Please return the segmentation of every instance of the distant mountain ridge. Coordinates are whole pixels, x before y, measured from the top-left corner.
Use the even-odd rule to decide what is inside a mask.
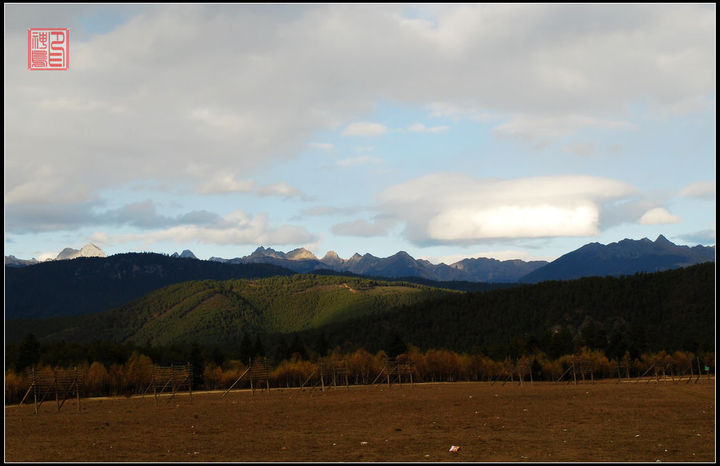
[[[181,251],[183,252],[179,254],[176,252],[171,255],[172,258],[180,258],[197,259],[197,258],[192,251],[186,249],[186,250]]]
[[[576,250],[566,254],[552,262],[527,274],[518,281],[522,283],[534,283],[550,280],[569,280],[589,276],[609,276],[630,275],[641,272],[649,273],[689,266],[705,262],[715,262],[715,246],[678,246],[666,239],[662,234],[654,242],[646,238],[639,240],[626,239],[605,245],[596,242],[587,244]]]
[[[229,264],[269,264],[298,273],[309,273],[327,271],[393,279],[410,277],[441,282],[505,283],[533,283],[545,280],[566,280],[588,276],[621,275],[665,270],[715,260],[715,247],[697,246],[692,247],[676,245],[661,235],[653,242],[646,238],[639,240],[626,239],[606,245],[590,243],[551,262],[543,261],[501,260],[485,258],[467,258],[451,264],[433,264],[426,260],[413,258],[404,250],[383,259],[368,253],[361,255],[356,253],[346,260],[333,251],[329,251],[320,259],[307,249],[297,248],[286,253],[271,248],[259,247],[250,255],[231,259],[212,257],[207,261]],[[106,257],[104,251],[89,243],[80,250],[65,248],[54,260],[61,260],[82,257]],[[6,255],[5,264],[9,267],[23,267],[41,263],[35,259],[25,260]],[[175,252],[171,257],[200,260],[188,249],[179,254]]]
[[[34,258],[27,260],[17,258],[13,255],[5,256],[5,265],[13,267],[22,267],[37,264],[43,262],[74,259],[80,257],[108,257],[103,250],[92,243],[88,243],[80,249],[76,249],[68,247],[64,248],[54,259],[47,259],[44,261],[40,261]]]
[[[5,256],[5,266],[14,267],[22,267],[39,263],[38,259],[32,258],[28,260],[24,259],[18,259],[13,254],[9,256]]]
[[[385,258],[380,258],[367,253],[363,255],[356,253],[348,259],[342,259],[333,251],[329,251],[322,259],[318,259],[313,253],[303,248],[299,248],[286,253],[261,246],[248,256],[231,259],[212,257],[208,260],[229,263],[266,263],[280,266],[301,273],[308,273],[320,270],[330,270],[338,272],[348,272],[361,275],[392,278],[415,277],[436,281],[503,282],[511,283],[530,272],[547,264],[547,261],[531,261],[513,260],[503,261],[485,258],[469,258],[450,265],[444,264],[433,264],[426,260],[415,259],[404,250]]]
[[[366,278],[421,283],[438,288],[479,291],[550,280],[570,280],[586,276],[629,275],[678,268],[715,260],[715,246],[677,246],[661,235],[656,241],[627,239],[606,245],[590,243],[551,262],[500,261],[493,259],[465,259],[450,265],[443,264],[435,265],[425,260],[416,260],[403,251],[386,258],[356,254],[345,260],[330,250],[321,260],[302,247],[287,253],[261,247],[245,258],[200,260],[189,250],[170,256],[152,253],[129,253],[103,257],[77,257],[72,260],[24,261],[13,256],[6,257],[5,280],[5,319],[36,319],[98,312],[123,305],[161,287],[189,280],[247,278],[258,278],[299,273],[361,276]],[[98,253],[92,248],[84,248],[86,253]]]

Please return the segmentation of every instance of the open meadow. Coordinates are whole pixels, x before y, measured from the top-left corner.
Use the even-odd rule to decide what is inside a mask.
[[[36,416],[32,404],[5,407],[5,461],[123,462],[138,461],[161,462],[195,461],[270,462],[301,461],[433,461],[715,461],[715,391],[714,378],[696,383],[616,383],[608,380],[592,384],[527,383],[521,385],[462,382],[435,384],[356,386],[320,390],[274,389],[269,392],[232,391],[223,398],[221,392],[201,392],[160,397],[157,406],[153,397],[82,399],[80,413],[71,398],[58,413],[54,400],[43,403]],[[461,446],[457,453],[448,452],[452,445]]]

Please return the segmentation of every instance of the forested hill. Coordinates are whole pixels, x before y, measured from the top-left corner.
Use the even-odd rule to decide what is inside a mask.
[[[268,264],[231,264],[172,257],[154,253],[127,253],[110,256],[106,258],[90,257],[45,262],[19,268],[5,266],[5,319],[33,319],[84,314],[108,310],[139,298],[152,291],[174,283],[204,279],[223,280],[235,278],[260,278],[281,275],[292,275],[292,271]]]
[[[231,345],[239,342],[244,333],[258,334],[295,332],[361,316],[371,316],[403,306],[460,292],[437,289],[411,283],[378,281],[356,278],[297,274],[292,276],[267,278],[259,280],[193,281],[173,285],[157,290],[138,300],[112,310],[88,315],[42,320],[6,320],[6,332],[8,339],[19,338],[30,332],[42,339],[81,342],[102,341],[158,345],[195,342],[204,345]]]
[[[357,274],[350,272],[341,272],[325,269],[317,269],[311,273],[316,275],[341,276],[352,277],[379,281],[396,282],[404,282],[413,283],[430,287],[450,290],[482,292],[497,289],[504,289],[520,285],[516,283],[496,282],[480,282],[458,281],[437,281],[415,276],[400,277],[396,278]]]
[[[570,281],[552,281],[481,293],[456,294],[414,304],[381,316],[370,316],[328,326],[299,334],[304,341],[313,341],[322,336],[330,346],[340,345],[365,348],[371,351],[386,349],[389,341],[400,340],[406,344],[411,343],[423,349],[445,348],[457,351],[480,352],[498,358],[539,350],[555,356],[571,353],[582,345],[604,350],[608,356],[620,356],[628,349],[636,358],[644,351],[674,350],[713,351],[715,331],[715,263],[706,263],[684,268],[654,273],[615,277],[588,277]]]

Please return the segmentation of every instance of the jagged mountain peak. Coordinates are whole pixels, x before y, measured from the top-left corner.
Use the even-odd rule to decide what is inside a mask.
[[[268,257],[284,259],[286,257],[285,253],[281,252],[282,251],[277,251],[271,248],[267,248],[260,246],[249,256],[247,256],[251,258]]]
[[[664,235],[660,234],[655,241],[655,244],[660,245],[674,245],[674,243],[670,242]]]
[[[398,257],[409,258],[415,260],[405,251],[401,251],[403,250],[399,251],[395,254],[394,253],[393,257]]]
[[[335,266],[342,264],[345,261],[341,258],[339,256],[336,252],[331,250],[326,253],[320,261],[328,265]]]
[[[62,260],[73,259],[79,257],[107,257],[105,253],[98,247],[92,243],[88,243],[79,250],[71,248],[65,248],[56,256],[55,260]]]
[[[310,251],[304,248],[297,248],[285,254],[285,258],[289,260],[318,260],[318,258]]]

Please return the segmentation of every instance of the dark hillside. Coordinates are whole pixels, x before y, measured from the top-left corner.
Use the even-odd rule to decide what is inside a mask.
[[[645,350],[713,350],[715,331],[715,263],[705,263],[690,267],[649,274],[615,277],[588,277],[570,281],[552,281],[494,291],[450,295],[404,307],[398,311],[331,325],[301,334],[304,340],[313,341],[321,332],[331,345],[362,347],[376,352],[394,335],[399,335],[405,343],[411,343],[422,348],[445,348],[457,351],[481,352],[500,358],[538,349],[548,353],[565,354],[582,345],[604,350],[608,356],[622,355],[627,348],[636,356]]]
[[[268,264],[230,264],[182,258],[176,258],[154,253],[129,253],[114,255],[106,258],[92,257],[40,263],[20,268],[14,267],[5,267],[5,319],[35,319],[77,315],[103,311],[125,304],[152,291],[174,283],[203,279],[224,280],[235,278],[260,278],[278,275],[290,275],[295,272]]]

